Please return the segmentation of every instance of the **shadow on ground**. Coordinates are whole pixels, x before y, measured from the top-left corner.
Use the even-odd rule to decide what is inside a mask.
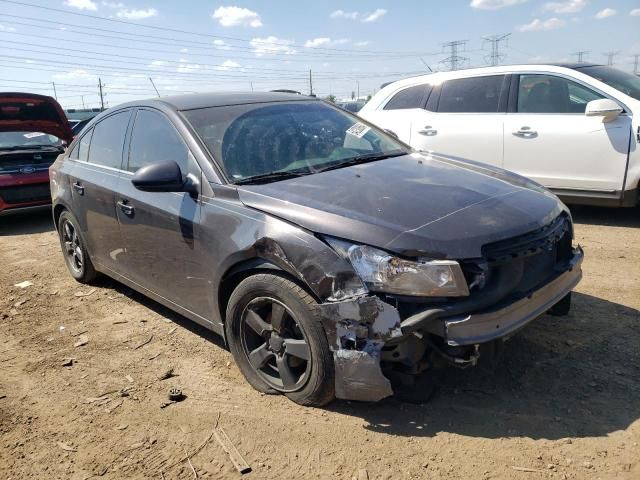
[[[369,422],[368,429],[397,436],[434,436],[441,431],[484,438],[521,437],[556,439],[567,437],[584,437],[603,436],[625,428],[640,418],[640,373],[636,367],[640,361],[640,311],[587,295],[574,293],[574,308],[568,317],[543,316],[506,343],[502,359],[493,372],[478,368],[465,370],[448,370],[442,386],[434,398],[423,404],[402,403],[392,398],[376,404],[349,402],[335,402],[328,409],[347,415],[361,416]]]
[[[572,206],[570,208],[575,223],[580,224],[586,224],[623,227],[640,227],[640,207],[630,208],[610,208],[582,206]]]
[[[18,213],[12,213],[0,216],[0,236],[12,236],[33,234],[42,233],[55,230],[54,228],[50,205],[33,211]]]

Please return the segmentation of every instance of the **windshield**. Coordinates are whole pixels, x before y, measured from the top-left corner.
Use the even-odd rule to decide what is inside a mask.
[[[287,177],[311,174],[321,171],[366,161],[372,161],[406,153],[405,147],[388,135],[370,127],[348,113],[319,101],[240,105],[207,108],[182,112],[223,168],[228,178],[235,183],[250,183],[246,180],[261,178],[266,181],[273,181]]]
[[[9,149],[13,150],[46,147],[59,147],[62,143],[58,137],[39,132],[0,132],[0,150],[5,149]]]
[[[577,70],[599,80],[608,85],[640,101],[640,77],[628,73],[611,67],[603,66],[593,66],[589,67],[582,67]]]

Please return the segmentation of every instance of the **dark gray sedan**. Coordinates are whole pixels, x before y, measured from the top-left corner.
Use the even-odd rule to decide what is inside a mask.
[[[98,272],[114,278],[223,336],[246,379],[260,392],[282,393],[302,405],[322,405],[336,398],[375,401],[392,394],[396,386],[424,385],[435,365],[444,362],[461,367],[477,364],[482,345],[501,341],[549,309],[559,314],[568,312],[571,291],[581,278],[582,251],[572,246],[573,228],[568,210],[551,192],[523,178],[482,164],[414,152],[393,137],[345,111],[310,97],[277,93],[179,95],[124,104],[98,115],[51,167],[53,213],[69,273],[80,282],[91,282]]]

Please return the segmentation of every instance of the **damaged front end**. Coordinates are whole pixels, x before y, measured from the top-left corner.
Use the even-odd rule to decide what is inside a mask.
[[[437,358],[458,367],[474,366],[479,359],[480,345],[508,338],[525,325],[543,314],[568,295],[581,279],[582,248],[572,248],[571,220],[564,216],[535,232],[485,246],[482,259],[460,261],[469,287],[469,296],[455,298],[413,297],[371,291],[346,299],[329,299],[316,307],[316,312],[325,329],[334,358],[336,397],[350,400],[377,401],[393,394],[392,382],[400,375],[417,377],[434,366],[433,358]]]

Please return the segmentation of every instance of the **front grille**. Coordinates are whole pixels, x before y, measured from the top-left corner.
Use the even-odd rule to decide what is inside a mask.
[[[523,258],[538,255],[544,252],[550,252],[555,249],[558,244],[564,249],[569,248],[569,254],[571,247],[571,224],[566,214],[561,214],[551,223],[537,230],[515,237],[485,245],[482,249],[483,256],[485,260],[491,263],[499,263],[511,261],[518,258]],[[567,252],[562,251],[557,253],[565,255]],[[568,237],[569,243],[565,242]]]
[[[6,204],[11,204],[33,202],[48,200],[51,198],[50,187],[48,183],[44,184],[38,184],[4,187],[0,187],[0,196]]]

